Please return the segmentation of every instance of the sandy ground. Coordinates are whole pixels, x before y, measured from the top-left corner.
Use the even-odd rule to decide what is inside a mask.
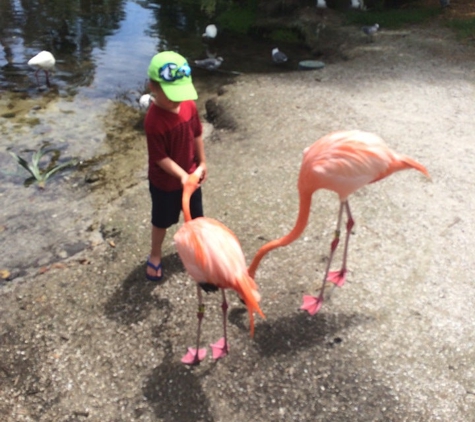
[[[215,364],[209,356],[199,367],[187,368],[179,360],[194,340],[196,325],[196,288],[182,268],[169,235],[165,247],[165,280],[160,286],[144,280],[144,264],[149,242],[149,199],[143,167],[136,175],[136,184],[101,209],[100,221],[105,242],[41,274],[3,285],[0,298],[0,413],[4,421],[231,421],[475,421],[475,305],[473,240],[475,236],[473,183],[475,154],[474,83],[474,50],[460,45],[447,31],[414,29],[402,32],[382,31],[373,44],[357,37],[343,49],[346,60],[329,62],[323,70],[272,75],[243,75],[217,99],[239,124],[236,131],[215,130],[206,142],[210,177],[204,188],[206,214],[227,224],[240,239],[248,261],[265,241],[285,234],[294,224],[298,208],[296,185],[302,149],[332,130],[357,128],[379,134],[394,149],[425,164],[433,177],[430,181],[415,171],[405,171],[361,190],[350,199],[356,223],[350,246],[348,283],[334,292],[314,318],[299,311],[302,294],[316,292],[322,277],[335,224],[338,200],[332,192],[316,192],[310,221],[304,235],[292,245],[267,255],[257,273],[266,320],[257,320],[255,338],[250,339],[246,312],[234,295],[230,295],[229,334],[231,354]],[[212,293],[204,298],[208,307],[203,326],[203,345],[221,337],[220,296]]]

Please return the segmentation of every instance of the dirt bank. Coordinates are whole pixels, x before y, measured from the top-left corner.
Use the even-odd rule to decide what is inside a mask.
[[[257,321],[255,339],[249,339],[247,314],[233,295],[229,317],[230,356],[215,364],[209,357],[197,368],[182,367],[180,358],[193,341],[196,321],[196,288],[185,274],[168,236],[164,256],[165,280],[160,286],[144,280],[144,264],[149,242],[149,198],[142,168],[133,186],[104,202],[97,218],[106,241],[47,272],[4,286],[0,298],[0,412],[7,421],[307,421],[475,421],[474,257],[471,251],[475,234],[473,180],[475,152],[473,106],[475,86],[473,49],[461,46],[446,30],[413,28],[405,31],[381,31],[374,44],[356,36],[347,46],[346,60],[327,64],[323,70],[272,75],[243,75],[217,100],[233,114],[239,126],[235,132],[217,130],[207,141],[210,178],[204,188],[206,214],[224,222],[237,234],[249,261],[261,244],[290,230],[297,214],[296,182],[302,149],[333,129],[358,128],[379,134],[395,149],[427,165],[433,180],[409,170],[361,190],[351,198],[356,225],[350,247],[348,284],[334,292],[319,314],[312,318],[298,311],[303,293],[315,292],[321,279],[335,223],[338,200],[332,193],[318,192],[314,198],[311,220],[303,237],[294,243],[265,257],[256,277],[263,296],[262,307],[267,319]],[[221,336],[220,295],[206,295],[207,313],[203,327],[203,345]]]

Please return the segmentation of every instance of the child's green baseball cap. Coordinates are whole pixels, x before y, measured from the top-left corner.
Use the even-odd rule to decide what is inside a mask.
[[[188,100],[196,100],[198,96],[192,82],[191,73],[191,69],[184,57],[177,53],[172,51],[166,51],[156,54],[151,61],[148,70],[148,74],[149,78],[159,83],[165,94],[171,101],[180,102]]]

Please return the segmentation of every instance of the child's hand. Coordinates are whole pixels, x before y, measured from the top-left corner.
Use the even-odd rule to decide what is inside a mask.
[[[196,170],[201,169],[200,184],[201,184],[206,181],[207,177],[207,168],[205,163],[200,163],[199,167]]]
[[[206,165],[200,164],[195,170],[192,174],[198,177],[200,186],[203,182],[204,182],[207,176],[207,172]]]

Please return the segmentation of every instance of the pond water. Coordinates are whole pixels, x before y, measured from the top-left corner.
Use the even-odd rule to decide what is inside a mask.
[[[138,109],[138,99],[146,89],[146,71],[151,57],[159,51],[170,49],[180,52],[192,63],[197,59],[205,58],[209,52],[224,57],[219,73],[193,68],[193,79],[202,99],[228,77],[244,72],[269,72],[295,70],[299,59],[309,58],[305,46],[280,44],[292,51],[292,58],[286,66],[276,67],[271,60],[272,42],[252,39],[221,30],[213,42],[205,42],[201,34],[211,19],[200,11],[199,2],[149,1],[144,0],[80,1],[68,0],[48,1],[32,0],[27,3],[17,0],[0,0],[0,41],[4,52],[0,56],[0,239],[2,246],[0,268],[17,269],[46,264],[84,247],[85,243],[78,235],[90,221],[95,205],[84,200],[84,192],[79,192],[67,183],[67,171],[48,181],[46,190],[42,192],[35,187],[22,187],[28,174],[11,157],[9,150],[29,159],[31,152],[46,144],[60,152],[60,162],[76,159],[83,161],[99,155],[104,150],[107,129],[103,119],[113,103],[120,101]],[[51,86],[46,87],[44,75],[40,72],[38,85],[34,70],[27,65],[28,60],[42,50],[52,51],[57,61],[50,78]]]
[[[170,48],[181,53],[192,63],[207,56],[207,51],[225,58],[218,74],[194,68],[193,75],[199,92],[204,93],[213,89],[223,75],[244,72],[267,72],[295,70],[298,60],[309,56],[304,46],[289,45],[296,60],[279,68],[270,61],[271,49],[276,46],[271,42],[242,37],[228,31],[220,32],[212,43],[204,42],[202,34],[210,19],[200,11],[199,2],[186,2],[186,7],[172,1],[83,1],[66,0],[46,2],[30,1],[26,9],[19,0],[0,1],[0,37],[3,53],[0,57],[0,120],[2,136],[0,140],[2,169],[6,164],[4,150],[13,147],[17,150],[38,147],[48,137],[47,141],[68,150],[69,155],[85,157],[96,153],[103,136],[94,120],[100,118],[113,100],[128,101],[131,105],[138,106],[137,100],[146,87],[146,71],[150,58],[158,51]],[[52,86],[47,90],[43,73],[39,74],[40,87],[35,78],[35,71],[27,65],[28,60],[42,50],[52,51],[57,61],[51,80]],[[27,118],[19,126],[14,118],[26,110]]]

